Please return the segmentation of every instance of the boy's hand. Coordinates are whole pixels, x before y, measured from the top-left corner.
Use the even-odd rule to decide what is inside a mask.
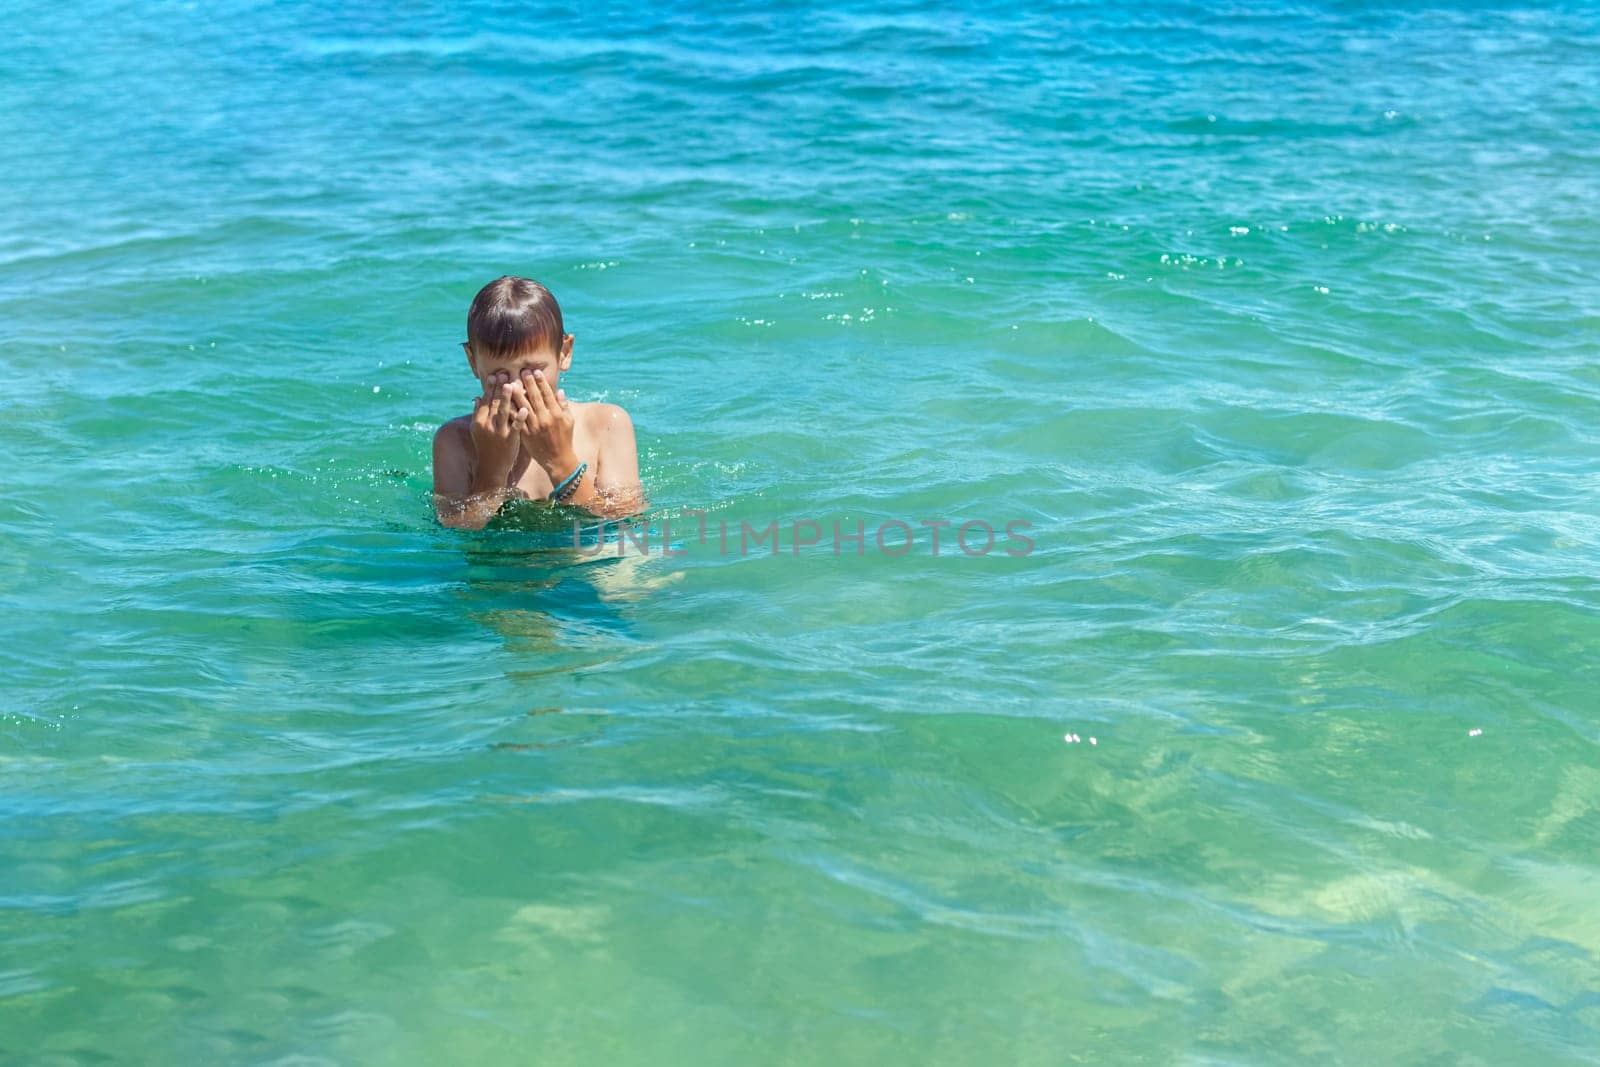
[[[518,410],[521,406],[508,374],[497,374],[486,382],[486,395],[475,398],[470,432],[477,458],[472,487],[474,493],[505,488],[518,454]]]
[[[564,391],[552,390],[549,380],[536,370],[523,372],[521,382],[522,392],[526,398],[526,405],[518,424],[522,446],[545,470],[554,482],[564,479],[576,468],[578,461],[572,445],[574,416]]]

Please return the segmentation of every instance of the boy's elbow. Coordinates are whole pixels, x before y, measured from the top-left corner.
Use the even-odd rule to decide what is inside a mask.
[[[474,523],[473,509],[469,506],[464,494],[459,494],[440,489],[436,483],[432,498],[435,517],[441,526],[458,529],[472,529],[484,526],[486,520]]]
[[[460,529],[469,528],[461,515],[441,506],[435,508],[436,519],[441,526],[453,529]]]

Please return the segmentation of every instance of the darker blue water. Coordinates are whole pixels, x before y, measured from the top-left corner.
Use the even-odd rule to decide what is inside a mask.
[[[741,7],[711,9],[115,4],[14,6],[0,63],[0,457],[0,1060],[569,1063],[1119,1061],[1595,1062],[1600,932],[1592,899],[1598,834],[1600,287],[1600,19],[1590,4],[1389,8],[1355,4]],[[685,551],[573,561],[566,526],[523,512],[478,535],[438,528],[428,507],[430,436],[474,391],[457,348],[471,294],[505,271],[546,281],[577,338],[569,394],[624,404],[637,424],[652,523]],[[865,544],[737,553],[683,532],[698,510],[712,527],[864,526]],[[932,552],[922,521],[1027,523],[1028,554]],[[874,531],[909,524],[912,550],[879,551]]]

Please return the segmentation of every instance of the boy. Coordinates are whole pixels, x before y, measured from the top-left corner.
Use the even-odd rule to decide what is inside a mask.
[[[482,387],[472,413],[451,420],[439,428],[433,441],[434,499],[439,522],[451,527],[481,529],[509,498],[552,499],[602,517],[623,517],[646,507],[639,479],[634,429],[627,411],[611,403],[571,403],[559,385],[560,374],[570,368],[574,335],[563,333],[562,315],[556,300],[543,284],[506,275],[481,288],[468,313],[466,352],[468,363]]]

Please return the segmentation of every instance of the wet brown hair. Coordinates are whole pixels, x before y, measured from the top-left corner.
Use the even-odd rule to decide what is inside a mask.
[[[480,359],[498,359],[511,358],[547,348],[560,353],[564,336],[562,313],[556,299],[545,286],[533,280],[514,276],[502,276],[484,286],[476,295],[469,310],[467,324],[468,339],[473,353]]]

